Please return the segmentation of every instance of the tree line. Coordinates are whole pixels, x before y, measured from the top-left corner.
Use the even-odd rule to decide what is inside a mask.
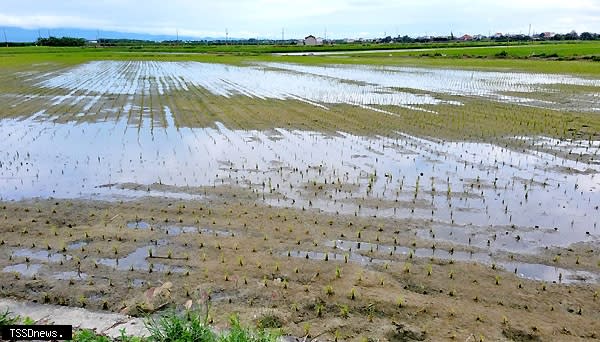
[[[64,37],[60,38],[51,36],[47,38],[38,38],[35,45],[42,46],[82,46],[86,45],[86,39],[82,38]]]

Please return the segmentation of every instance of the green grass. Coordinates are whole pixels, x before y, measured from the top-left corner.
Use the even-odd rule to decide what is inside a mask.
[[[123,329],[120,337],[115,340],[123,342],[186,342],[190,341],[215,342],[276,342],[281,333],[277,330],[270,330],[262,328],[254,329],[243,326],[236,315],[230,316],[230,329],[221,333],[216,332],[207,322],[207,317],[196,311],[187,311],[183,314],[178,314],[171,312],[165,314],[158,318],[147,317],[146,326],[151,335],[147,337],[142,337],[126,335]],[[80,342],[110,342],[114,340],[106,336],[100,335],[89,329],[74,331],[73,341]],[[0,326],[15,324],[28,324],[27,319],[23,322],[7,310],[0,314]]]
[[[148,340],[157,341],[216,341],[216,335],[206,323],[198,314],[191,314],[186,317],[181,317],[172,313],[161,317],[157,320],[151,319],[146,325],[151,334]]]
[[[0,48],[0,70],[31,68],[34,64],[49,63],[67,66],[94,60],[146,60],[169,61],[193,61],[232,64],[242,64],[254,62],[284,62],[308,64],[346,64],[393,65],[460,68],[491,70],[514,70],[547,73],[562,73],[586,75],[600,75],[600,63],[580,58],[594,55],[600,57],[600,41],[580,41],[576,42],[544,42],[509,45],[480,46],[484,43],[406,44],[348,45],[316,47],[317,51],[334,51],[342,49],[357,50],[365,49],[400,48],[410,50],[400,51],[388,51],[380,53],[351,53],[340,55],[314,56],[278,56],[270,52],[294,52],[300,47],[286,46],[203,46],[190,48],[182,47],[154,46],[137,49],[126,47],[103,48],[79,47],[22,47]],[[506,58],[495,57],[504,51],[508,54]],[[548,59],[542,57],[554,55],[559,58]]]
[[[89,46],[85,47],[53,47],[29,46],[0,48],[9,53],[43,53],[52,51],[57,52],[69,52],[75,50],[85,50],[89,51],[108,50],[122,52],[141,52],[145,53],[160,52],[198,53],[253,54],[287,53],[296,52],[328,52],[376,50],[407,50],[403,53],[410,55],[418,55],[429,50],[446,54],[464,54],[459,51],[479,50],[477,54],[492,55],[504,49],[510,50],[511,55],[523,57],[535,53],[556,54],[563,56],[598,54],[599,41],[528,41],[506,42],[484,41],[462,42],[394,43],[387,44],[367,43],[357,43],[311,46],[296,45],[260,44],[217,45],[207,44],[190,44],[184,43],[175,45],[143,43],[133,45],[122,45],[106,47]]]
[[[100,335],[98,335],[94,332],[86,329],[87,330],[81,330],[74,333],[73,337],[73,341],[84,342],[109,342],[111,341],[108,337]]]
[[[11,315],[11,312],[8,311],[8,308],[4,313],[0,313],[0,327],[7,325],[16,324],[19,320],[19,318]]]
[[[174,313],[169,313],[157,319],[149,319],[146,326],[150,332],[150,336],[144,341],[154,341],[158,342],[177,341],[235,342],[267,342],[276,341],[280,335],[277,331],[271,331],[263,328],[253,329],[243,326],[236,315],[232,315],[230,319],[230,326],[229,330],[219,333],[215,332],[206,322],[207,316],[202,316],[197,312],[193,311],[189,311],[182,315],[178,315]]]
[[[556,42],[533,43],[513,45],[502,44],[494,46],[474,46],[452,47],[438,47],[431,49],[412,50],[393,52],[394,54],[404,56],[422,56],[424,55],[436,57],[435,53],[442,55],[437,57],[495,57],[502,58],[502,52],[507,52],[505,57],[520,58],[536,57],[541,58],[548,57],[552,55],[565,58],[572,57],[577,57],[593,55],[599,55],[600,45],[600,41],[579,41],[577,42]],[[384,56],[390,53],[377,53],[377,55]]]

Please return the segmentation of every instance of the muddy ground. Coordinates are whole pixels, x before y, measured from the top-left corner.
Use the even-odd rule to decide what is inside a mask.
[[[243,190],[223,186],[203,189],[206,195],[196,200],[149,198],[112,202],[59,199],[0,203],[2,239],[0,250],[0,282],[2,295],[33,301],[59,304],[140,315],[170,308],[180,310],[190,298],[203,309],[208,302],[210,319],[216,326],[225,327],[231,314],[237,312],[245,323],[277,327],[292,335],[317,337],[321,340],[468,340],[540,340],[544,341],[598,339],[600,335],[600,286],[583,282],[564,284],[529,280],[494,265],[421,257],[415,255],[362,249],[354,253],[330,243],[335,240],[346,240],[405,248],[432,248],[431,241],[419,239],[415,232],[430,224],[426,221],[373,218],[325,214],[312,209],[302,210],[270,207]],[[600,254],[591,246],[579,244],[563,249],[555,248],[538,257],[548,264],[557,263],[584,270],[599,270]],[[173,284],[170,290],[152,298],[147,290],[169,282]],[[453,246],[440,244],[434,248],[449,250]],[[12,265],[20,265],[8,272],[5,268]]]

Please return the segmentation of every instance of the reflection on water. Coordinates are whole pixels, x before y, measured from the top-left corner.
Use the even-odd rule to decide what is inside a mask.
[[[43,266],[42,264],[36,264],[22,263],[20,264],[10,265],[3,268],[1,272],[10,273],[17,273],[23,276],[30,277],[37,276]]]
[[[401,88],[457,96],[474,96],[508,102],[521,103],[554,108],[558,108],[559,104],[555,102],[529,98],[526,93],[544,93],[552,98],[552,92],[557,95],[553,99],[558,102],[565,101],[557,92],[548,87],[554,85],[571,85],[600,87],[600,80],[594,79],[586,79],[567,75],[537,74],[514,72],[498,72],[452,69],[406,67],[339,65],[319,66],[279,63],[262,64],[278,70],[294,71],[304,75],[316,75],[333,79],[377,85],[386,89]],[[505,93],[524,93],[525,94],[510,96]],[[584,106],[590,110],[589,103]],[[572,104],[569,109],[574,109]]]
[[[494,264],[499,266],[510,272],[513,272],[520,277],[537,280],[566,283],[579,282],[596,282],[600,279],[600,275],[584,271],[575,271],[557,267],[513,261],[509,262],[491,256],[487,253],[446,250],[438,248],[433,249],[429,248],[411,248],[400,246],[393,246],[381,244],[376,244],[360,241],[334,240],[325,245],[349,252],[348,256],[350,261],[356,262],[364,264],[373,262],[374,259],[362,256],[365,253],[377,253],[382,256],[388,256],[400,255],[404,257],[408,256],[412,256],[420,258],[432,258],[445,260],[464,261],[473,261],[489,265]],[[309,256],[310,259],[318,259],[323,255],[313,252]],[[385,261],[385,259],[375,259],[380,263]],[[389,260],[386,262],[394,262]],[[344,260],[343,255],[341,260]]]
[[[70,91],[65,95],[55,96],[52,100],[52,105],[56,106],[64,103],[72,105],[85,101],[84,113],[100,101],[100,95],[105,94],[135,95],[155,91],[161,95],[177,90],[188,90],[194,87],[200,87],[215,95],[227,97],[238,95],[263,99],[298,100],[320,107],[327,104],[349,104],[361,106],[380,105],[406,106],[445,103],[460,104],[454,101],[444,101],[436,99],[432,96],[401,91],[375,84],[344,82],[338,79],[314,74],[274,70],[268,66],[237,66],[207,63],[187,62],[132,62],[98,61],[84,64],[64,73],[46,75],[37,85],[47,88],[63,88]]]
[[[420,105],[446,103],[460,105],[460,96],[475,96],[489,99],[547,107],[551,108],[595,110],[600,104],[593,93],[571,98],[567,107],[563,104],[564,98],[550,86],[560,85],[600,87],[600,80],[565,75],[478,71],[449,69],[382,66],[334,65],[316,66],[282,63],[256,63],[245,67],[211,63],[138,61],[95,61],[78,66],[66,72],[62,71],[38,76],[33,78],[38,86],[55,89],[59,88],[68,90],[67,94],[54,96],[51,100],[53,107],[64,103],[73,106],[81,103],[84,112],[90,111],[105,95],[117,94],[130,96],[155,92],[161,95],[177,90],[188,90],[192,88],[203,88],[215,95],[227,97],[238,95],[263,99],[299,100],[320,107],[325,107],[329,104],[350,104],[379,110],[369,106],[379,105],[409,107],[418,110]],[[448,101],[423,92],[456,96],[458,100]],[[544,93],[549,100],[542,100],[526,95],[533,93]]]
[[[0,136],[4,137],[0,162],[0,198],[6,200],[41,197],[74,198],[113,198],[117,196],[167,195],[185,198],[197,196],[196,187],[226,184],[245,188],[255,193],[256,199],[276,206],[323,210],[327,212],[373,216],[432,220],[440,237],[464,244],[471,238],[473,244],[480,245],[492,239],[493,248],[525,250],[551,244],[563,245],[581,241],[597,241],[599,237],[600,167],[596,162],[598,142],[590,141],[592,148],[577,147],[579,152],[590,155],[586,162],[569,160],[533,150],[516,151],[492,144],[468,142],[443,142],[418,138],[399,133],[392,137],[369,137],[340,133],[333,135],[307,131],[280,129],[270,131],[232,130],[218,123],[216,128],[176,128],[170,124],[161,129],[130,129],[126,120],[79,124],[42,122],[30,118],[23,120],[4,119],[0,125]],[[127,226],[148,229],[148,222],[130,222]],[[149,189],[161,184],[167,192]]]

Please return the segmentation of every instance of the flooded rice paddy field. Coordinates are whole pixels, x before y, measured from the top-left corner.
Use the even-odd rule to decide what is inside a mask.
[[[211,292],[215,323],[224,324],[229,311],[241,312],[244,320],[257,321],[273,315],[290,334],[359,340],[367,336],[398,341],[408,336],[428,338],[551,339],[598,338],[600,262],[600,136],[596,130],[600,105],[600,80],[573,76],[395,67],[310,66],[281,63],[257,63],[241,66],[186,62],[125,62],[99,61],[68,68],[49,67],[3,77],[0,161],[1,280],[3,293],[31,300],[138,313],[178,304]],[[144,290],[167,281],[175,283],[170,298],[147,298]],[[508,119],[520,113],[527,121],[499,124],[478,114]],[[437,121],[456,114],[447,126]]]

